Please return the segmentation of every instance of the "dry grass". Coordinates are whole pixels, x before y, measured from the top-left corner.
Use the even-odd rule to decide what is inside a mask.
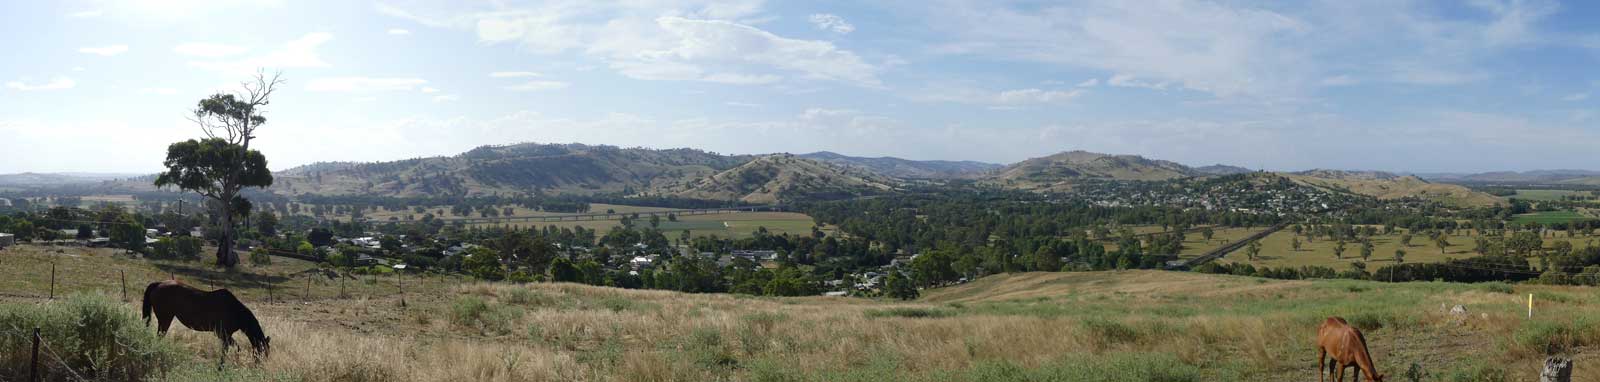
[[[1415,361],[1437,376],[1471,373],[1505,374],[1511,380],[1532,379],[1544,352],[1576,353],[1581,366],[1597,358],[1584,350],[1600,343],[1600,326],[1591,324],[1598,301],[1586,288],[1517,286],[1511,291],[1474,285],[1437,283],[1388,284],[1357,281],[1277,281],[1240,277],[1149,271],[1040,273],[993,276],[957,287],[925,291],[923,299],[909,303],[841,298],[765,298],[617,289],[568,284],[490,284],[432,280],[420,282],[401,308],[398,295],[368,294],[351,298],[269,303],[247,288],[245,301],[261,316],[274,343],[274,356],[256,365],[247,355],[235,354],[222,375],[213,370],[217,347],[210,335],[177,328],[171,338],[193,358],[166,377],[173,380],[452,381],[711,381],[909,380],[913,381],[1066,380],[1105,381],[1306,380],[1315,361],[1309,338],[1323,316],[1340,315],[1365,328],[1380,370],[1396,375]],[[80,255],[85,263],[130,268],[149,265],[91,251]],[[6,269],[30,255],[13,248],[0,253],[0,276],[16,276]],[[1526,292],[1542,295],[1536,321],[1523,318]],[[1441,310],[1441,305],[1464,305],[1472,314],[1458,319]],[[13,298],[15,304],[37,303],[37,299]],[[24,291],[0,290],[13,297]]]

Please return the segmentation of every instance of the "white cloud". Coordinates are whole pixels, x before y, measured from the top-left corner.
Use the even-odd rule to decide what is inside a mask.
[[[432,97],[433,102],[439,103],[450,102],[454,102],[459,100],[461,96],[452,94],[453,95],[441,95]]]
[[[702,81],[737,84],[770,84],[782,78],[799,78],[845,82],[868,87],[880,87],[879,68],[851,52],[826,41],[796,39],[780,36],[748,24],[760,18],[760,0],[670,0],[657,2],[577,2],[498,7],[488,10],[444,12],[433,12],[380,5],[379,12],[433,26],[473,29],[481,42],[490,44],[517,43],[522,50],[540,54],[555,54],[574,50],[630,78],[649,80]]]
[[[214,60],[210,61],[190,61],[189,65],[203,69],[237,74],[242,73],[253,73],[259,68],[271,69],[325,67],[329,66],[315,50],[333,38],[332,34],[321,32],[307,34],[297,39],[287,42],[277,49],[265,54],[229,61]]]
[[[1138,79],[1131,75],[1125,74],[1115,74],[1106,81],[1106,85],[1116,87],[1124,87],[1143,88],[1159,90],[1166,90],[1170,84],[1166,82],[1151,82]]]
[[[191,42],[177,45],[172,50],[180,55],[209,58],[215,58],[242,54],[250,50],[245,47],[223,44]]]
[[[309,81],[305,90],[316,92],[370,92],[393,91],[410,91],[428,82],[424,79],[416,78],[385,78],[363,77],[336,77],[332,78],[320,78]]]
[[[534,80],[519,84],[504,87],[506,90],[519,91],[538,91],[557,90],[566,88],[570,85],[565,82],[558,81],[538,80]]]
[[[1585,92],[1577,93],[1571,94],[1562,98],[1563,101],[1580,101],[1588,99],[1591,93]]]
[[[405,29],[396,28],[392,28],[387,30],[387,34],[392,35],[410,35],[411,33],[409,30]]]
[[[507,78],[530,77],[538,77],[542,75],[536,72],[526,71],[497,71],[489,74],[490,77],[497,78]]]
[[[47,83],[37,84],[32,84],[22,81],[10,81],[6,83],[6,86],[11,89],[22,91],[56,90],[69,89],[75,87],[76,83],[72,78],[64,77],[56,77]]]
[[[1079,87],[1095,87],[1099,85],[1099,78],[1090,78],[1079,83],[1074,86]]]
[[[1013,106],[1031,104],[1041,104],[1064,103],[1074,99],[1085,93],[1085,89],[1059,90],[1048,90],[1036,88],[1030,88],[990,91],[963,87],[959,85],[941,84],[929,88],[911,97],[916,100],[928,102],[949,102],[997,106]]]
[[[439,92],[439,89],[425,86],[420,89],[420,92],[427,94],[428,93],[434,93]]]
[[[162,88],[143,88],[139,90],[140,95],[141,94],[172,95],[177,94],[178,90],[173,88]]]
[[[129,48],[125,45],[117,44],[119,45],[113,45],[90,47],[84,47],[77,49],[81,53],[93,54],[103,56],[113,56],[127,52]]]
[[[814,14],[810,15],[809,20],[817,29],[830,31],[840,34],[847,34],[854,31],[855,27],[847,22],[841,17],[836,15],[823,13],[821,14]]]

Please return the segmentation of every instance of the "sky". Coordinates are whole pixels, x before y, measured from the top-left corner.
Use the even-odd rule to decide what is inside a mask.
[[[1347,0],[1267,1],[1150,0],[1026,1],[968,0],[879,1],[639,0],[615,1],[436,1],[154,0],[150,1],[0,1],[0,120],[0,171],[156,173],[171,142],[202,136],[199,127],[185,118],[198,100],[216,92],[232,92],[259,70],[282,73],[288,82],[276,93],[254,143],[276,171],[319,161],[381,161],[459,153],[480,145],[540,142],[699,149],[737,154],[828,151],[854,155],[1008,163],[1069,150],[1132,154],[1196,165],[1219,163],[1276,170],[1328,168],[1427,172],[1599,168],[1600,2]]]

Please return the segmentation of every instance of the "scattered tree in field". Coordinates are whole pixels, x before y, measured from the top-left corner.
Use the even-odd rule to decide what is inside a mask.
[[[1398,272],[1400,264],[1402,264],[1404,260],[1404,257],[1406,254],[1405,250],[1397,248],[1394,253],[1394,260],[1396,264],[1394,268],[1391,269],[1391,283],[1394,279],[1394,273]]]
[[[1210,227],[1204,227],[1201,232],[1202,237],[1208,242],[1213,239],[1214,234],[1214,230]]]
[[[110,239],[113,245],[135,252],[142,252],[146,243],[145,229],[143,225],[129,215],[123,214],[118,218],[117,223],[112,226],[111,230]]]
[[[1442,235],[1438,235],[1434,241],[1435,245],[1439,248],[1441,255],[1446,254],[1447,247],[1451,245],[1448,240],[1448,236]]]
[[[1252,241],[1247,245],[1246,250],[1247,258],[1253,262],[1259,254],[1261,250],[1261,246],[1258,241]]]
[[[912,300],[918,298],[920,294],[912,280],[899,274],[899,272],[890,272],[885,279],[885,284],[884,289],[889,297],[904,300]]]
[[[1297,252],[1300,251],[1300,250],[1302,246],[1302,242],[1296,237],[1291,239],[1291,246],[1293,250]]]
[[[1409,233],[1402,234],[1400,240],[1403,246],[1410,247],[1413,238],[1413,234],[1408,232]]]
[[[1361,257],[1364,262],[1369,260],[1374,251],[1374,246],[1371,241],[1363,241],[1361,249]]]
[[[159,187],[173,186],[200,194],[216,202],[219,210],[214,215],[219,222],[221,232],[216,264],[223,267],[233,267],[239,263],[238,255],[234,250],[236,217],[248,217],[250,202],[239,194],[246,187],[264,188],[271,185],[273,178],[264,155],[250,148],[251,141],[260,125],[266,122],[262,108],[268,105],[272,94],[283,81],[276,75],[269,78],[259,73],[253,81],[245,83],[241,94],[216,94],[199,101],[191,119],[201,126],[206,138],[202,140],[188,140],[170,145],[164,165],[168,169],[157,177],[154,184]]]
[[[1342,259],[1342,254],[1346,249],[1346,242],[1340,239],[1335,245],[1333,249],[1336,259]]]

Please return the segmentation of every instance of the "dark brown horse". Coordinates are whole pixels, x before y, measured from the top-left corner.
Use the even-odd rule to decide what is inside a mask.
[[[207,292],[189,286],[173,280],[149,283],[143,298],[143,316],[148,326],[152,311],[159,322],[158,333],[164,337],[175,317],[185,326],[196,331],[213,332],[222,344],[222,359],[225,360],[228,348],[235,345],[232,336],[234,332],[243,331],[251,343],[257,357],[267,356],[270,352],[270,337],[266,336],[254,314],[226,288]],[[219,369],[223,361],[219,359]]]
[[[1344,319],[1337,317],[1329,317],[1319,326],[1317,342],[1319,353],[1319,380],[1323,380],[1325,370],[1329,376],[1334,376],[1337,369],[1336,381],[1342,382],[1345,368],[1355,368],[1354,379],[1359,382],[1363,371],[1365,371],[1369,380],[1377,382],[1384,382],[1385,375],[1377,373],[1370,356],[1364,335],[1356,328],[1348,324]],[[1324,364],[1330,357],[1332,362]]]

